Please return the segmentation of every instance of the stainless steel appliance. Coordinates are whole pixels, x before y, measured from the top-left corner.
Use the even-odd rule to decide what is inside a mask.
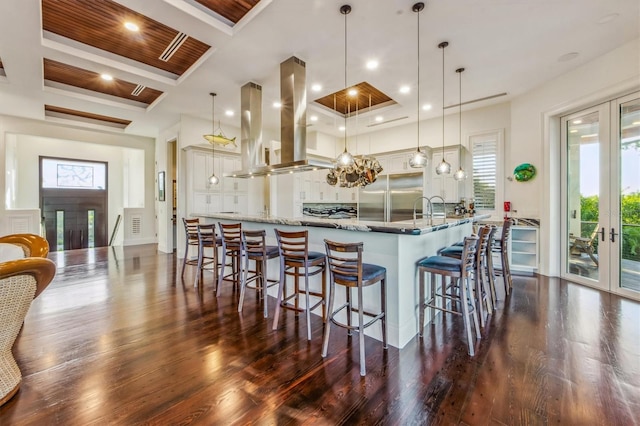
[[[376,182],[360,189],[359,198],[358,216],[359,220],[393,222],[413,219],[413,209],[416,198],[423,196],[423,172],[416,173],[398,174],[379,176]],[[419,203],[417,213],[422,214],[422,203]]]

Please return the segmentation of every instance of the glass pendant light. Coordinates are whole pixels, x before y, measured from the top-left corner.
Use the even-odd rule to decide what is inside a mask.
[[[344,123],[344,150],[336,159],[337,164],[341,167],[345,168],[353,166],[354,162],[354,158],[351,153],[348,152],[347,147],[347,114],[345,110]],[[347,95],[347,62],[347,16],[351,11],[351,5],[344,5],[340,7],[340,11],[344,16],[344,39],[345,43],[344,48],[344,71],[345,99]]]
[[[413,5],[412,10],[417,16],[417,73],[418,75],[417,82],[417,148],[409,159],[409,165],[413,168],[422,168],[427,165],[428,159],[424,151],[420,150],[420,18],[420,13],[424,8],[424,2],[418,2]]]
[[[215,122],[214,118],[215,110],[215,99],[216,93],[209,93],[212,97],[212,134],[202,136],[208,141],[209,141],[212,147],[212,175],[208,179],[209,184],[213,185],[217,185],[219,182],[219,178],[215,174],[215,144],[213,141],[215,130]]]
[[[459,134],[460,140],[458,149],[458,153],[459,169],[455,172],[453,176],[456,181],[462,181],[467,177],[465,172],[462,166],[462,159],[461,154],[462,144],[461,121],[462,115],[461,110],[462,104],[461,97],[462,99],[461,92],[461,76],[463,71],[465,71],[465,68],[459,68],[455,70],[459,75]]]
[[[442,51],[442,90],[443,94],[442,99],[442,160],[436,167],[436,172],[438,175],[451,173],[451,165],[445,161],[444,154],[444,112],[445,108],[444,103],[444,79],[445,81],[444,72],[444,49],[450,44],[446,41],[439,44],[438,46]]]

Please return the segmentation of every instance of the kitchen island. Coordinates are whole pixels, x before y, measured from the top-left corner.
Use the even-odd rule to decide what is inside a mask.
[[[419,282],[415,263],[421,258],[436,254],[439,249],[461,240],[472,233],[472,223],[489,216],[479,215],[469,218],[449,219],[443,224],[439,218],[433,226],[428,225],[426,220],[411,221],[389,222],[359,221],[355,219],[321,219],[305,218],[295,219],[266,216],[252,216],[219,213],[198,215],[204,222],[241,223],[244,230],[266,229],[268,244],[275,245],[276,241],[274,230],[293,231],[303,228],[309,231],[309,250],[325,252],[324,239],[340,242],[364,242],[363,262],[377,264],[387,268],[387,312],[388,344],[402,349],[418,332]],[[375,311],[380,309],[379,288],[375,285],[364,289],[365,309]],[[366,329],[366,334],[381,341],[381,325],[375,325]],[[270,278],[277,278],[279,265],[275,259],[268,264],[268,274]],[[320,276],[314,276],[311,282],[311,288],[320,289]],[[344,302],[344,292],[340,291],[336,295],[336,307]],[[272,296],[276,297],[276,287],[269,290]],[[426,316],[428,322],[432,316],[428,312]],[[320,314],[319,308],[315,313]]]

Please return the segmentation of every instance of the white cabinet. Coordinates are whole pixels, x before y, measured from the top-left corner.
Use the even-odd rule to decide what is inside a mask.
[[[219,154],[214,155],[209,151],[195,148],[188,151],[187,160],[187,168],[189,172],[187,176],[188,183],[187,200],[187,215],[193,215],[224,212],[231,212],[248,213],[248,179],[224,177],[224,173],[230,173],[241,168],[241,161],[238,156]],[[214,170],[220,181],[217,185],[211,185],[208,180]]]
[[[512,271],[517,272],[523,272],[532,273],[537,271],[538,267],[538,227],[516,226],[512,226],[511,230],[510,247],[510,266]]]

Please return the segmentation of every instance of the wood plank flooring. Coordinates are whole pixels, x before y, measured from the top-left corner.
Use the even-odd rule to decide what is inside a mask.
[[[461,317],[441,316],[425,330],[425,338],[412,340],[405,348],[383,350],[380,342],[366,337],[367,377],[359,377],[357,336],[349,339],[343,329],[332,329],[328,358],[321,358],[322,320],[315,315],[312,320],[313,340],[307,343],[304,319],[286,311],[279,331],[271,331],[274,303],[270,300],[270,319],[263,319],[260,300],[248,292],[243,313],[237,313],[238,293],[226,282],[218,299],[213,294],[212,276],[206,273],[204,290],[193,289],[193,268],[188,267],[184,283],[179,279],[180,264],[173,255],[157,253],[154,245],[122,248],[102,248],[50,254],[58,266],[58,275],[46,291],[33,303],[13,351],[24,376],[20,392],[0,409],[0,425],[219,425],[236,424],[277,425],[309,424],[486,425],[639,425],[640,404],[640,304],[612,295],[559,280],[540,277],[515,277],[513,295],[502,299],[497,312],[490,318],[474,358],[467,356]]]

